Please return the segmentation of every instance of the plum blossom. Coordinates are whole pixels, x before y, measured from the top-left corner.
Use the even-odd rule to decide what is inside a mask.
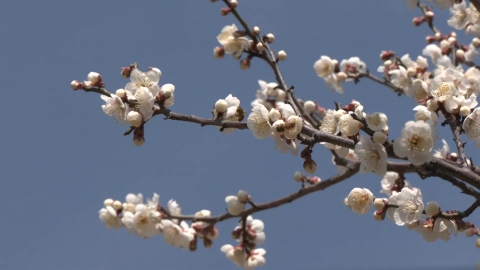
[[[226,255],[227,259],[228,259],[233,262],[239,267],[244,267],[245,263],[246,265],[246,260],[243,253],[243,247],[239,246],[235,247],[229,244],[227,244],[222,246],[220,250]]]
[[[244,268],[246,270],[252,270],[258,267],[263,266],[266,262],[264,255],[266,254],[266,250],[262,248],[260,248],[258,249],[252,250],[248,256],[248,257],[245,263]]]
[[[355,153],[353,149],[347,149],[348,152],[343,158],[350,160],[356,161],[360,161],[359,160]],[[341,173],[345,172],[348,169],[344,166],[338,165],[335,163],[335,157],[336,156],[332,155],[332,162],[335,166],[336,165],[338,172]]]
[[[433,156],[437,158],[447,158],[449,153],[450,153],[450,149],[446,140],[444,139],[442,139],[443,147],[440,149],[435,149],[434,152]]]
[[[227,211],[232,215],[236,216],[240,214],[244,209],[247,202],[248,195],[245,191],[241,190],[235,196],[233,195],[228,196],[224,199],[227,204]]]
[[[344,93],[344,90],[342,84],[343,83],[346,81],[347,77],[346,73],[342,72],[340,72],[336,74],[334,73],[330,74],[329,76],[325,78],[325,83],[330,89],[342,94]]]
[[[377,113],[368,114],[366,117],[366,121],[368,128],[369,128],[373,131],[381,131],[388,127],[388,119],[386,115],[385,114],[380,112],[375,112]]]
[[[415,121],[417,121],[421,120],[427,123],[431,123],[433,124],[432,128],[437,126],[439,119],[439,118],[436,112],[428,110],[427,107],[426,107],[422,105],[418,105],[412,110],[416,111],[415,115],[414,116]]]
[[[344,204],[350,208],[353,211],[358,214],[363,214],[367,213],[370,209],[370,205],[374,203],[373,202],[374,197],[370,190],[369,190],[365,188],[354,188],[344,200]]]
[[[158,84],[160,80],[161,72],[152,69],[147,72],[143,72],[137,69],[133,69],[130,74],[130,78],[131,82],[128,83],[125,87],[127,94],[135,95],[136,91],[140,88],[145,87],[150,91],[152,96],[156,96],[159,92],[160,88]]]
[[[99,211],[99,217],[101,221],[105,223],[106,228],[111,228],[118,229],[123,226],[121,220],[118,215],[117,211],[111,206],[113,205],[107,205]]]
[[[387,172],[384,176],[381,181],[381,186],[382,190],[379,192],[386,194],[387,196],[391,196],[392,194],[397,193],[400,191],[400,187],[398,181],[403,181],[404,188],[405,187],[411,187],[410,183],[406,180],[400,179],[399,174],[396,172]]]
[[[266,236],[264,232],[264,224],[261,220],[257,219],[253,219],[251,215],[246,218],[246,231],[248,235],[247,237],[248,241],[252,241],[252,243],[256,245],[260,245],[264,243],[266,239]],[[237,241],[241,242],[243,238],[243,221],[240,221],[238,225],[235,227],[233,235],[238,236],[237,238],[236,236]]]
[[[340,64],[340,70],[344,72],[348,75],[352,75],[355,76],[366,72],[367,68],[366,64],[362,61],[361,61],[359,57],[352,57],[347,60],[343,59]]]
[[[213,112],[214,119],[218,117],[223,120],[235,121],[239,121],[243,120],[244,116],[244,112],[243,108],[240,107],[240,101],[237,97],[233,97],[230,93],[224,100],[220,100],[215,104],[215,108]],[[221,101],[223,101],[226,105],[226,110],[222,112],[218,112],[217,104]],[[233,128],[224,128],[223,131],[224,134],[228,134],[236,130]],[[216,127],[221,131],[223,127]]]
[[[182,248],[185,250],[189,248],[191,240],[194,240],[195,235],[195,231],[189,227],[189,226],[185,221],[181,221],[179,225],[174,222],[165,219],[160,221],[160,223],[156,224],[156,229],[163,234],[164,239],[165,243],[171,245],[175,247]]]
[[[382,176],[386,174],[387,170],[387,154],[384,146],[380,144],[372,142],[370,138],[362,135],[359,142],[355,146],[355,153],[360,161],[360,173],[368,173],[375,172],[377,175]]]
[[[423,49],[422,54],[431,58],[431,60],[435,65],[437,64],[437,60],[442,56],[442,52],[439,46],[435,44],[429,44]]]
[[[263,139],[271,137],[271,126],[269,117],[269,113],[267,109],[264,105],[256,105],[252,110],[252,114],[251,112],[247,119],[247,124],[248,128],[252,131],[254,137],[258,139]]]
[[[114,116],[115,118],[120,124],[125,125],[126,121],[126,106],[122,100],[121,98],[114,94],[110,94],[112,95],[110,97],[103,95],[99,96],[106,102],[106,104],[101,106],[105,114],[109,116]]]
[[[313,67],[315,71],[319,77],[325,79],[333,73],[338,62],[337,60],[332,60],[330,57],[322,55],[319,60],[315,62]]]
[[[461,3],[453,5],[454,6],[450,8],[451,17],[452,18],[448,19],[448,24],[452,27],[458,30],[461,30],[465,28],[470,21],[471,17],[471,10],[467,8],[466,1],[462,1]]]
[[[434,223],[431,218],[426,221],[419,221],[420,226],[414,229],[422,235],[423,239],[428,242],[433,242],[439,239],[446,241],[450,240],[450,236],[452,233],[456,235],[458,231],[457,225],[456,225],[455,221],[450,220],[442,218],[438,218],[434,219]]]
[[[413,223],[419,220],[421,216],[424,209],[424,205],[422,199],[422,194],[419,188],[411,188],[405,187],[400,191],[402,192],[391,195],[389,199],[389,203],[393,203],[398,205],[398,208],[394,209],[393,218],[396,224],[400,226]]]
[[[276,107],[284,102],[286,98],[286,93],[283,89],[278,89],[278,84],[273,82],[269,83],[262,80],[258,81],[260,88],[256,93],[256,98],[251,104],[252,108],[258,105],[263,105],[269,110]]]
[[[433,157],[431,153],[434,143],[431,127],[429,124],[421,120],[417,121],[408,121],[405,126],[402,130],[400,137],[394,140],[393,149],[396,155],[402,158],[407,157],[412,164],[413,165],[418,166],[430,161]]]
[[[351,114],[344,114],[339,118],[338,125],[339,130],[343,136],[352,136],[356,134],[360,131],[361,127],[362,126],[360,122],[354,119]]]
[[[159,198],[158,194],[154,194],[153,198],[147,202],[147,205],[140,203],[135,205],[135,209],[134,212],[124,212],[123,214],[122,221],[125,226],[127,230],[145,239],[158,235],[161,232],[157,230],[156,225],[161,219],[161,215],[158,211],[158,206]]]
[[[275,149],[278,149],[281,153],[286,154],[284,153],[290,152],[292,155],[297,156],[299,152],[299,142],[295,139],[288,139],[283,136],[283,134],[277,134],[273,133],[272,135],[274,138],[275,145]]]
[[[238,30],[235,24],[231,24],[233,25],[228,25],[222,28],[221,32],[217,37],[218,42],[224,47],[225,53],[230,54],[235,58],[240,58],[244,50],[248,49],[249,44],[249,40],[245,37],[237,37],[233,34]]]
[[[473,112],[466,117],[463,123],[463,128],[468,139],[470,140],[474,140],[476,143],[477,148],[480,148],[480,116],[479,118],[480,112],[480,108],[476,108]]]
[[[413,81],[412,77],[410,77],[406,70],[403,66],[399,66],[398,69],[394,69],[389,71],[388,73],[390,76],[392,84],[397,87],[404,89],[409,89],[413,87]]]

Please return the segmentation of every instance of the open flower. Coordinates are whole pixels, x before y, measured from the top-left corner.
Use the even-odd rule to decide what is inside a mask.
[[[322,55],[320,59],[315,62],[313,67],[318,76],[324,79],[325,79],[334,72],[336,64],[339,63],[335,60],[332,60],[330,57]]]
[[[405,186],[401,191],[401,192],[392,196],[396,197],[396,203],[399,207],[394,210],[393,216],[394,220],[397,225],[402,226],[406,224],[411,224],[419,220],[423,212],[424,206],[422,199],[422,194],[420,189],[416,188],[412,189]],[[392,203],[390,200],[389,198],[389,202]]]
[[[480,112],[480,108],[476,108],[473,112],[466,117],[463,124],[463,128],[469,140],[473,140],[476,141],[476,144],[479,149],[480,147]]]
[[[387,126],[388,124],[388,120],[387,116],[383,113],[379,112],[375,112],[375,113],[368,114],[366,117],[366,121],[367,125],[371,130],[376,131],[380,131],[384,130]]]
[[[432,136],[431,126],[420,119],[419,121],[411,121],[407,122],[402,130],[400,137],[394,140],[393,149],[396,155],[402,158],[407,157],[408,159],[413,165],[418,166],[423,164],[429,161],[433,158],[431,151],[433,147],[434,142]]]
[[[163,233],[164,241],[168,244],[173,246],[182,248],[185,250],[189,248],[190,242],[194,239],[195,235],[195,230],[191,229],[185,221],[181,221],[179,225],[178,225],[170,220],[163,220],[155,226],[159,231]]]
[[[221,32],[217,37],[218,42],[224,47],[225,53],[230,54],[236,58],[240,58],[243,51],[247,49],[249,45],[248,39],[244,37],[234,37],[234,33],[238,30],[235,24],[224,26]]]
[[[213,112],[214,118],[220,117],[220,119],[224,120],[235,121],[239,121],[243,120],[244,116],[244,112],[242,108],[240,106],[240,101],[237,97],[233,97],[230,93],[224,100],[220,100],[215,104],[215,108]],[[223,133],[228,134],[234,131],[236,129],[232,128],[225,128],[224,130],[223,128]],[[226,106],[225,105],[225,110],[219,111],[217,110],[221,107],[216,105],[220,103],[223,102]],[[218,129],[222,129],[222,127],[217,127]]]
[[[269,118],[269,113],[266,107],[262,105],[257,105],[252,109],[252,113],[248,116],[247,123],[248,128],[252,131],[254,137],[258,139],[263,139],[271,137],[271,126]]]
[[[110,97],[103,95],[99,96],[106,102],[106,104],[101,106],[105,114],[109,116],[114,116],[119,123],[123,125],[126,123],[126,107],[121,98],[115,95],[116,94],[111,94],[111,97]]]
[[[377,175],[382,176],[386,174],[387,170],[387,154],[384,146],[378,143],[374,143],[370,138],[365,136],[361,136],[360,140],[355,146],[355,153],[360,161],[360,172],[365,173],[375,172]]]

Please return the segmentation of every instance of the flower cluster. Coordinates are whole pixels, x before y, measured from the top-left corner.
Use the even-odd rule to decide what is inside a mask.
[[[327,86],[331,89],[339,93],[343,93],[344,91],[342,84],[347,81],[351,81],[352,79],[362,75],[366,74],[367,70],[366,64],[357,57],[351,57],[351,58],[342,60],[339,66],[338,60],[332,59],[330,57],[322,55],[319,60],[315,62],[313,67],[315,71],[319,77],[324,79]]]
[[[255,219],[251,216],[249,216],[241,220],[232,233],[232,237],[239,242],[238,246],[227,244],[221,247],[221,251],[224,252],[227,258],[238,266],[248,270],[252,270],[265,264],[265,260],[264,256],[266,253],[265,249],[256,247],[264,243],[266,239],[264,231],[264,224],[261,220]]]
[[[99,212],[99,218],[103,222],[107,228],[119,229],[123,227],[129,232],[144,239],[148,239],[152,237],[162,235],[166,244],[193,251],[197,249],[197,239],[203,239],[205,247],[210,247],[219,234],[214,225],[200,221],[194,222],[191,226],[186,222],[174,218],[181,215],[181,209],[176,201],[172,200],[169,201],[166,209],[162,208],[159,203],[159,195],[156,194],[144,204],[142,194],[128,194],[124,203],[117,200],[107,199],[104,202],[104,206]],[[210,211],[206,210],[202,210],[195,214],[195,218],[203,218],[210,217]]]

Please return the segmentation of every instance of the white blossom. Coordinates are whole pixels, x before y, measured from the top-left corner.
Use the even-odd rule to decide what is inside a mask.
[[[381,186],[382,190],[379,192],[386,194],[387,196],[391,196],[393,194],[398,192],[397,180],[401,179],[400,178],[398,173],[396,172],[387,172],[384,176],[381,181]],[[404,185],[404,187],[411,187],[410,183],[408,181],[404,180],[403,179]]]
[[[360,131],[361,125],[361,123],[353,118],[351,114],[344,114],[339,118],[338,125],[339,131],[345,136],[352,136],[356,134]]]
[[[250,253],[247,260],[246,261],[244,267],[245,270],[252,270],[258,267],[263,266],[266,262],[264,255],[266,254],[266,250],[262,248],[261,248],[251,251]]]
[[[450,8],[451,17],[448,21],[448,24],[452,27],[458,30],[463,30],[470,21],[471,17],[471,10],[467,8],[466,1],[462,1],[461,3],[453,5],[454,6]]]
[[[241,202],[238,198],[238,196],[236,196],[230,195],[225,198],[225,202],[227,203],[227,211],[232,215],[236,216],[238,215],[244,210],[245,206],[245,202]]]
[[[112,93],[110,97],[103,95],[99,96],[106,102],[106,104],[101,106],[105,114],[109,116],[114,116],[119,123],[123,125],[126,123],[126,107],[121,98],[116,95]]]
[[[477,148],[480,148],[480,108],[476,108],[471,114],[466,117],[463,123],[463,128],[467,137],[469,140],[473,140],[476,142]]]
[[[396,224],[400,226],[413,223],[419,220],[423,212],[424,206],[422,199],[422,194],[420,189],[416,188],[412,189],[404,186],[400,193],[394,194],[390,196],[396,199],[391,201],[389,197],[389,203],[394,203],[398,205],[398,208],[395,209],[393,215]]]
[[[344,89],[343,88],[342,83],[345,82],[346,76],[340,76],[338,75],[343,73],[341,72],[337,74],[333,73],[329,75],[329,76],[325,78],[325,83],[330,89],[342,94],[344,93]],[[345,75],[345,73],[342,74]]]
[[[360,173],[368,173],[375,172],[377,175],[382,176],[386,174],[387,170],[387,154],[384,146],[380,144],[372,142],[370,138],[362,135],[359,142],[355,146],[355,153],[360,161]]]
[[[103,223],[104,221],[106,228],[111,228],[118,229],[123,226],[121,220],[118,216],[117,212],[112,206],[108,205],[107,205],[99,211],[99,218]]]
[[[322,55],[319,60],[317,60],[314,64],[314,69],[319,77],[325,79],[334,72],[336,64],[339,63],[335,60],[332,60],[330,57]]]
[[[366,72],[367,68],[366,64],[362,61],[361,61],[359,57],[352,57],[347,60],[345,59],[341,61],[340,66],[340,70],[344,72],[348,75],[356,75],[361,74]]]
[[[261,220],[257,219],[253,219],[253,218],[250,214],[246,219],[246,229],[250,240],[251,239],[252,239],[254,244],[256,245],[260,245],[264,243],[266,239],[266,236],[264,232],[264,224]],[[238,225],[235,227],[234,231],[240,231],[241,233],[239,238],[238,241],[242,241],[242,233],[243,235],[242,229],[243,223],[241,220]]]
[[[450,149],[446,140],[444,139],[442,139],[443,147],[440,149],[435,149],[434,152],[433,156],[439,158],[447,158],[448,154],[450,153]]]
[[[247,120],[247,124],[248,128],[252,131],[254,137],[258,139],[263,139],[271,137],[271,126],[269,117],[269,113],[266,107],[262,105],[258,105],[253,108]]]
[[[422,54],[431,58],[432,62],[436,65],[437,64],[437,60],[442,56],[442,53],[440,47],[437,46],[439,45],[433,44],[428,44],[423,50]]]
[[[243,117],[243,109],[241,109],[240,105],[240,101],[237,97],[233,97],[230,93],[224,100],[228,105],[226,112],[220,113],[216,111],[216,109],[215,108],[213,114],[215,118],[219,117],[223,120],[235,121],[239,121],[244,118]],[[228,134],[236,130],[233,128],[225,128],[224,130],[223,128],[223,133]],[[218,129],[222,129],[222,127],[217,127]]]
[[[289,152],[294,156],[298,155],[299,151],[299,142],[295,139],[288,139],[283,136],[283,134],[277,134],[271,133],[274,138],[275,145],[275,149],[278,149],[281,153],[285,153]]]
[[[439,119],[437,113],[433,111],[428,110],[427,107],[426,107],[422,105],[418,105],[412,110],[416,111],[415,115],[414,116],[415,121],[417,121],[421,120],[425,122],[427,122],[431,121],[432,124],[433,122],[433,126],[431,127],[436,127],[438,123]]]
[[[353,149],[348,149],[347,147],[347,155],[346,155],[342,158],[349,159],[347,160],[359,161],[359,160],[355,153]],[[341,173],[345,172],[348,169],[344,166],[338,165],[335,163],[335,157],[336,156],[332,155],[332,162],[335,166],[336,165],[338,172]]]
[[[239,58],[244,51],[244,50],[248,49],[249,44],[249,40],[244,37],[234,37],[234,33],[238,30],[235,24],[224,26],[221,32],[217,37],[218,42],[224,47],[225,53],[230,54],[235,58]]]
[[[387,73],[389,74],[391,79],[390,79],[393,85],[399,88],[405,89],[409,89],[413,87],[413,79],[407,74],[407,70],[402,66],[399,66],[398,69],[391,70]]]
[[[431,126],[420,119],[419,121],[408,121],[405,126],[402,130],[400,137],[394,140],[393,149],[396,155],[402,158],[407,157],[408,159],[413,165],[418,166],[430,161],[433,157],[431,153],[434,143],[432,136]]]
[[[354,188],[344,200],[344,204],[350,208],[353,211],[358,214],[363,214],[367,213],[370,209],[370,205],[374,203],[373,202],[374,197],[372,193],[368,189],[364,188]]]
[[[384,130],[387,126],[388,124],[388,120],[387,116],[384,113],[378,112],[370,114],[369,113],[366,117],[366,121],[367,125],[371,130],[376,131],[380,131]]]
[[[228,259],[233,262],[239,267],[244,267],[245,263],[246,265],[246,260],[243,253],[243,247],[239,246],[235,247],[229,244],[221,246],[221,251],[226,254],[227,259]]]
[[[154,194],[153,198],[147,201],[147,205],[140,203],[136,204],[134,212],[124,212],[123,214],[122,221],[126,228],[131,232],[145,239],[158,235],[161,232],[156,228],[156,224],[160,222],[161,216],[158,210],[158,206],[159,198],[158,194]]]
[[[174,222],[164,219],[166,220],[161,220],[161,222],[156,225],[157,230],[159,230],[163,235],[165,243],[171,245],[175,247],[182,248],[185,250],[189,248],[190,241],[194,240],[195,231],[189,227],[189,226],[185,221],[181,221],[179,225]]]

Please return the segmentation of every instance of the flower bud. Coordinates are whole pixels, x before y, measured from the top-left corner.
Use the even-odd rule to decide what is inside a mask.
[[[426,17],[427,21],[431,22],[432,21],[434,16],[434,12],[432,11],[427,11],[425,14],[425,19]]]
[[[373,203],[376,210],[378,211],[382,211],[384,209],[386,202],[385,200],[380,198],[376,198]]]
[[[431,201],[429,202],[428,202],[425,208],[425,214],[428,216],[433,216],[439,213],[440,212],[440,208],[439,204],[435,201]]]
[[[465,60],[465,52],[463,50],[459,49],[455,51],[456,61],[459,62],[464,62]]]
[[[83,88],[83,83],[82,83],[77,80],[73,80],[71,83],[71,88],[74,90],[78,90]]]
[[[222,113],[226,112],[228,108],[228,104],[225,100],[221,99],[219,99],[215,104],[215,109],[217,112],[218,113]]]
[[[155,67],[149,67],[149,70],[151,70],[158,74],[159,77],[163,76],[162,75],[162,73],[160,69]]]
[[[265,35],[264,40],[268,43],[273,43],[275,40],[275,36],[271,33],[267,33],[269,34]]]
[[[458,154],[454,152],[453,152],[449,154],[449,159],[453,161],[456,161],[458,158]]]
[[[407,75],[411,77],[417,74],[416,69],[412,67],[409,67],[407,70]]]
[[[455,37],[452,36],[447,39],[447,40],[451,46],[454,46],[455,45],[457,41]]]
[[[304,109],[307,114],[312,114],[315,110],[316,108],[316,104],[312,101],[306,101],[304,104]]]
[[[117,200],[115,201],[114,201],[112,206],[116,211],[117,209],[117,211],[122,209],[123,206],[121,202]]]
[[[92,82],[93,85],[95,85],[101,82],[102,80],[101,75],[98,73],[94,72],[90,72],[87,76],[87,80],[91,82]]]
[[[118,89],[115,94],[117,97],[121,98],[125,97],[125,93],[126,94],[124,89]]]
[[[249,59],[248,57],[240,61],[240,68],[241,70],[245,70],[250,68],[250,57]]]
[[[286,97],[286,92],[283,90],[278,90],[278,95],[277,93],[276,101],[280,101],[281,102],[285,101]]]
[[[114,200],[113,200],[109,198],[110,199],[106,199],[103,204],[104,204],[105,207],[110,206],[112,206],[114,202]]]
[[[440,40],[442,38],[442,34],[440,32],[436,32],[434,36],[435,36],[436,40]]]
[[[414,17],[412,21],[413,25],[418,27],[419,26],[424,22],[425,22],[425,17]]]
[[[132,68],[130,67],[123,67],[121,71],[121,74],[122,78],[129,78],[132,71]]]
[[[476,37],[472,39],[472,44],[475,48],[479,48],[480,46],[480,39]]]
[[[230,4],[229,2],[231,8],[234,9],[238,6],[238,1],[236,0],[230,0]]]
[[[215,59],[222,59],[224,57],[225,53],[225,51],[223,47],[219,46],[218,46],[214,48],[213,54]]]
[[[382,213],[375,211],[373,214],[374,219],[377,221],[383,221],[385,217],[385,215],[386,214]]]
[[[260,42],[259,41],[256,45],[256,49],[260,52],[263,52],[265,50],[264,45]]]
[[[436,40],[437,42],[437,38],[434,36],[428,36],[424,39],[426,39],[426,43],[429,44],[431,44],[435,42]]]
[[[387,139],[387,135],[381,131],[375,131],[372,137],[372,139],[375,143],[384,144]]]
[[[277,109],[273,108],[269,111],[269,117],[270,121],[275,122],[280,119],[281,115],[281,114]]]
[[[471,109],[470,108],[466,106],[463,106],[461,107],[459,112],[461,116],[465,117],[469,115],[471,111]]]
[[[380,55],[380,59],[383,61],[387,61],[388,60],[393,56],[394,52],[390,51],[382,51]]]
[[[339,72],[335,75],[337,75],[337,80],[340,82],[345,82],[348,76],[347,75],[345,72],[341,71],[342,72]]]
[[[260,33],[260,28],[258,26],[254,26],[252,30],[252,34],[256,36]]]
[[[248,197],[248,193],[247,192],[243,190],[239,190],[237,194],[237,197],[238,201],[242,202],[246,202]]]
[[[387,60],[384,62],[384,66],[386,69],[390,68],[391,64],[392,66],[392,61],[391,60]]]
[[[127,115],[127,121],[131,126],[135,127],[139,127],[142,123],[142,115],[139,113],[135,111],[130,111]]]
[[[221,15],[224,16],[228,15],[231,11],[231,9],[229,8],[222,8],[221,11]]]
[[[305,171],[311,174],[314,174],[316,170],[317,166],[313,159],[308,159],[304,161],[303,167]]]
[[[442,50],[446,50],[446,49],[450,48],[450,43],[446,40],[442,40],[440,43],[440,47]]]
[[[439,107],[437,101],[433,100],[435,99],[431,99],[426,102],[426,106],[429,111],[436,111]]]
[[[287,57],[287,55],[285,51],[283,50],[282,50],[278,52],[277,55],[277,59],[281,61],[285,61]]]
[[[293,177],[295,181],[299,182],[302,181],[303,177],[303,174],[301,172],[297,171],[295,172]]]

